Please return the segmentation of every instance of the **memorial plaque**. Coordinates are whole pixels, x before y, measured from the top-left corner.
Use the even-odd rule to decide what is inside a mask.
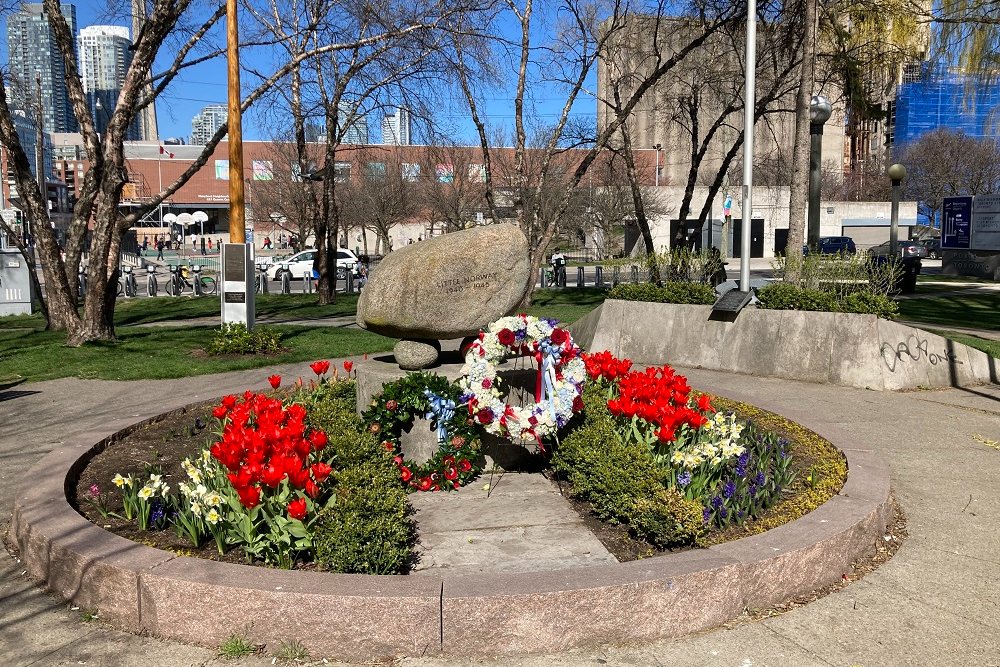
[[[713,311],[732,313],[737,313],[750,302],[753,296],[753,291],[748,291],[744,292],[737,289],[733,289],[725,293],[713,306]]]
[[[242,282],[246,282],[246,261],[245,252],[242,246],[238,244],[227,244],[226,248],[223,271],[223,281]]]
[[[228,291],[224,293],[224,303],[230,303],[241,304],[246,302],[246,292],[228,292]]]

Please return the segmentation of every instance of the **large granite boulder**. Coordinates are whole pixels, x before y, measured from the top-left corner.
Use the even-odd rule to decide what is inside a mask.
[[[528,285],[530,268],[526,238],[517,226],[510,224],[496,224],[448,234],[406,246],[386,256],[371,274],[358,302],[357,321],[359,326],[386,336],[411,340],[453,339],[476,334],[480,328],[515,310]]]

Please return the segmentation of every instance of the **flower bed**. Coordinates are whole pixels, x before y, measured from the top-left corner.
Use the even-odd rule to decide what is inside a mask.
[[[319,380],[279,394],[280,376],[270,377],[275,394],[250,393],[224,397],[220,406],[203,405],[171,415],[94,458],[78,479],[77,498],[84,514],[97,523],[134,540],[180,553],[234,562],[255,562],[289,569],[297,564],[344,572],[404,572],[411,557],[412,527],[408,518],[409,510],[390,455],[363,427],[354,411],[353,380],[326,380],[329,361],[311,365]],[[205,446],[213,417],[219,429]]]
[[[752,408],[705,395],[695,395],[685,379],[668,366],[632,371],[630,362],[604,353],[584,356],[591,381],[584,394],[585,417],[580,426],[565,438],[553,455],[553,469],[570,483],[572,496],[586,502],[585,510],[622,530],[598,531],[607,546],[621,559],[634,558],[658,550],[719,542],[757,532],[761,526],[773,527],[811,510],[835,495],[847,477],[842,455],[832,446],[770,413],[747,415]]]

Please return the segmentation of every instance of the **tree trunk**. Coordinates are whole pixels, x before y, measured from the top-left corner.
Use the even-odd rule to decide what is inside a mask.
[[[646,252],[649,275],[649,280],[654,283],[659,283],[662,279],[656,259],[656,251],[648,221],[645,214],[645,209],[636,169],[630,136],[624,128],[622,132],[624,147],[623,155],[626,163],[626,172],[631,192],[636,223],[642,235]]]
[[[789,204],[789,231],[786,252],[786,280],[797,283],[799,279],[802,256],[802,247],[805,242],[805,229],[808,188],[810,140],[810,105],[814,84],[815,45],[817,29],[817,0],[804,0],[802,54],[799,84],[796,99],[795,136],[793,151]]]

